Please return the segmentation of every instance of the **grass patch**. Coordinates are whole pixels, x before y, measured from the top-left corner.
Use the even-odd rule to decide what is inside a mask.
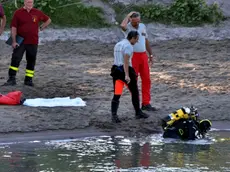
[[[152,22],[157,22],[167,24],[176,24],[186,26],[196,26],[201,25],[207,23],[212,23],[217,24],[225,19],[223,15],[223,13],[219,7],[216,3],[210,4],[212,5],[207,5],[205,1],[203,0],[174,0],[174,2],[169,6],[162,5],[156,4],[151,4],[139,6],[134,5],[136,4],[131,4],[127,6],[124,5],[120,3],[114,4],[113,7],[117,14],[116,21],[121,22],[126,15],[131,11],[138,11],[140,12],[142,16],[142,20],[147,23]]]
[[[106,21],[105,22],[103,10],[101,8],[89,6],[89,7],[84,6],[79,0],[37,0],[35,6],[36,8],[40,9],[52,19],[52,25],[54,26],[67,27],[86,27],[95,28],[108,27],[109,25]],[[17,9],[12,1],[9,2],[3,4],[4,8],[7,18],[7,26],[9,29],[9,25],[13,16],[14,11]],[[19,7],[23,6],[23,2],[24,1],[20,0],[18,2],[18,7]]]
[[[105,22],[105,20],[103,17],[103,11],[101,8],[89,7],[85,7],[84,5],[80,4],[76,5],[70,6],[68,8],[64,7],[60,8],[50,15],[51,18],[54,24],[59,26],[70,27],[88,27],[97,28],[110,26]]]

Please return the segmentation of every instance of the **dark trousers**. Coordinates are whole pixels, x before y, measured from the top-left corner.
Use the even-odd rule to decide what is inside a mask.
[[[119,103],[119,99],[120,99],[122,92],[124,84],[125,85],[127,86],[131,93],[132,99],[132,103],[137,114],[140,110],[140,107],[139,94],[137,82],[137,76],[135,70],[131,67],[129,67],[129,73],[130,81],[127,85],[127,83],[125,80],[125,73],[123,67],[123,66],[118,67],[114,65],[111,70],[111,76],[113,77],[114,95],[112,101],[112,103]]]
[[[22,59],[25,52],[26,52],[26,59],[27,63],[26,70],[25,80],[30,80],[33,78],[34,74],[34,70],[36,62],[36,57],[37,53],[38,45],[28,44],[21,44],[19,47],[13,50],[11,61],[11,64],[9,68],[9,77],[15,77],[20,65],[20,63]]]

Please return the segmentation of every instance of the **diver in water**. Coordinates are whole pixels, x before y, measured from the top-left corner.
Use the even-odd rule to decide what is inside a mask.
[[[183,107],[172,113],[162,119],[162,127],[164,131],[163,137],[166,138],[173,138],[185,140],[194,140],[200,138],[204,138],[208,131],[210,130],[212,123],[207,119],[200,120],[198,112],[196,108],[192,106],[191,108],[185,107]]]

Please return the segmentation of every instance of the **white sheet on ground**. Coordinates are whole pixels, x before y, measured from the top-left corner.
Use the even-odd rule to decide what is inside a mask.
[[[22,104],[26,106],[39,107],[49,107],[66,106],[64,107],[71,106],[86,106],[86,102],[82,100],[82,99],[78,97],[73,99],[70,99],[70,97],[64,97],[62,98],[58,97],[56,98],[47,99],[43,98],[28,99],[24,100],[26,101]]]

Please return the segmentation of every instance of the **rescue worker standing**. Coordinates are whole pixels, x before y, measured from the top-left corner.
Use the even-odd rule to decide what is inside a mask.
[[[33,8],[34,2],[34,0],[24,0],[24,7],[21,8],[15,11],[11,24],[12,47],[14,48],[12,55],[11,63],[8,74],[9,74],[9,78],[5,84],[3,85],[16,85],[16,74],[19,68],[20,63],[23,57],[24,52],[26,52],[26,57],[27,63],[24,84],[30,86],[34,86],[32,79],[33,79],[34,75],[34,71],[36,60],[38,45],[38,33],[43,30],[51,23],[51,19],[41,11],[37,9]],[[20,45],[16,42],[16,37],[17,35],[25,39],[23,41]],[[42,22],[40,21],[44,22],[39,28],[39,22]]]
[[[140,14],[137,12],[130,12],[122,22],[121,25],[122,30],[126,33],[125,34],[126,36],[129,31],[137,31],[139,34],[139,41],[134,46],[134,51],[132,59],[132,64],[138,76],[139,72],[141,74],[140,75],[142,83],[142,110],[152,111],[156,111],[157,109],[156,108],[151,106],[150,102],[151,98],[150,94],[151,84],[150,75],[149,64],[149,62],[151,66],[153,63],[153,59],[154,57],[148,40],[148,36],[146,30],[146,26],[142,23],[140,23]],[[149,58],[146,52],[147,51],[149,55]]]
[[[121,96],[123,89],[124,85],[126,85],[129,89],[131,93],[132,97],[132,103],[134,107],[136,114],[136,119],[144,118],[148,118],[149,116],[141,111],[140,107],[139,96],[136,73],[134,69],[132,68],[131,59],[133,52],[133,45],[138,41],[139,35],[137,31],[130,31],[127,36],[127,38],[117,43],[114,48],[114,64],[112,67],[111,71],[111,75],[113,78],[114,91],[114,95],[111,104],[112,122],[119,123],[121,122],[119,118],[118,117],[117,112],[119,105],[119,100]]]
[[[5,28],[6,22],[6,17],[4,13],[4,10],[1,4],[0,5],[0,37],[3,32]]]

